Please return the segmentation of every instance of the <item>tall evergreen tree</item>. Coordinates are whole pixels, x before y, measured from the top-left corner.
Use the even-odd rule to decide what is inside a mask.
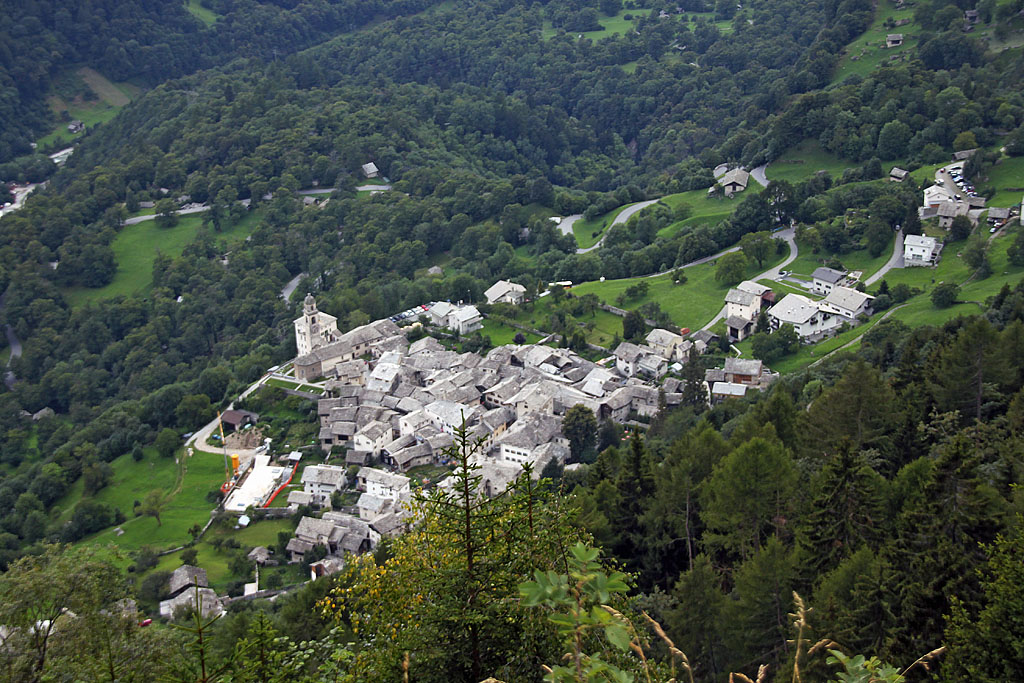
[[[884,516],[884,481],[867,463],[865,457],[846,445],[830,457],[811,485],[812,497],[809,508],[802,517],[797,538],[804,576],[810,580],[831,570],[862,545],[873,546],[882,535]]]

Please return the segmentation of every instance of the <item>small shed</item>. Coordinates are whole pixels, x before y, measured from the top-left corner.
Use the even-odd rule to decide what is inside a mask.
[[[887,34],[886,39],[886,48],[891,48],[901,46],[903,42],[903,34]]]
[[[373,162],[370,162],[362,165],[362,171],[366,178],[375,178],[379,177],[379,170]]]
[[[233,432],[238,430],[247,425],[254,424],[259,421],[259,415],[250,411],[231,409],[221,414],[221,420],[226,432]]]

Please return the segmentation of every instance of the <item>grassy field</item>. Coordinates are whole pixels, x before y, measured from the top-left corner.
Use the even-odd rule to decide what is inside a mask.
[[[67,112],[68,120],[81,120],[87,128],[111,119],[126,104],[141,93],[140,88],[128,82],[113,83],[90,67],[80,67],[73,75],[99,96],[97,100],[88,101],[81,97],[67,101],[56,95],[51,95],[48,99],[48,103],[59,121],[51,132],[35,142],[42,150],[52,145],[63,146],[71,143],[75,136],[68,132],[66,121],[62,120],[62,112]]]
[[[491,343],[495,346],[505,345],[514,343],[514,337],[521,332],[526,338],[526,343],[534,343],[540,339],[537,335],[514,328],[493,319],[489,318],[483,321],[483,327],[480,331],[482,335],[490,337]]]
[[[817,140],[804,140],[790,149],[773,162],[766,168],[765,175],[770,180],[784,180],[795,183],[807,179],[821,170],[827,171],[834,178],[841,176],[845,169],[857,165],[852,162],[840,159],[822,149]]]
[[[863,272],[863,279],[873,274],[884,265],[892,254],[893,245],[895,238],[895,233],[889,240],[885,249],[878,257],[872,257],[866,248],[837,256],[847,270],[852,271],[859,270]],[[803,275],[810,277],[815,269],[822,266],[834,256],[821,250],[818,254],[813,254],[810,248],[805,244],[798,242],[799,256],[786,268],[796,274]]]
[[[129,552],[148,546],[158,549],[172,547],[189,541],[188,529],[195,524],[205,525],[213,505],[206,500],[207,493],[219,487],[225,477],[223,459],[221,455],[198,451],[179,466],[172,459],[162,460],[151,454],[140,464],[125,462],[116,471],[114,482],[96,495],[97,500],[110,503],[125,511],[128,518],[120,527],[124,532],[120,537],[110,528],[97,533],[81,542],[91,545],[103,545],[110,544]],[[132,517],[132,502],[154,489],[163,490],[168,496],[159,525],[153,517]],[[74,487],[68,496],[75,493]]]
[[[606,303],[616,306],[615,299],[632,285],[642,280],[649,284],[649,290],[646,296],[626,303],[625,308],[634,309],[649,301],[656,301],[677,325],[697,330],[717,314],[724,304],[724,296],[730,287],[714,280],[715,266],[709,263],[685,269],[687,280],[685,285],[674,285],[671,273],[653,278],[636,278],[584,283],[573,288],[574,295],[593,293]],[[749,267],[745,276],[750,278],[781,262],[786,255],[774,255],[762,268],[755,263]],[[619,331],[621,334],[621,319],[619,319]]]
[[[1003,157],[998,164],[986,169],[987,180],[979,186],[979,193],[984,193],[990,190],[995,190],[995,195],[988,201],[987,206],[1004,207],[1019,206],[1024,195],[1024,157]]]
[[[192,14],[206,25],[210,26],[215,23],[220,16],[211,10],[204,7],[200,4],[199,0],[188,0],[186,7]]]
[[[918,40],[916,34],[922,29],[913,21],[913,8],[908,8],[897,10],[892,0],[879,0],[874,20],[866,32],[846,46],[832,79],[832,83],[839,83],[854,74],[866,76],[874,71],[885,62],[895,57],[901,61],[911,59],[915,53]],[[904,37],[902,45],[887,49],[885,46],[886,36],[891,33],[902,33]],[[895,20],[910,19],[911,23],[893,28],[887,27],[885,22],[890,19]]]
[[[636,14],[638,10],[624,10],[612,17],[601,15],[599,19],[602,30],[584,32],[568,31],[570,35],[581,36],[593,40],[610,36],[614,34],[624,34],[633,27],[633,21],[624,19],[624,15],[628,13]],[[553,27],[550,22],[545,20],[542,31],[542,39],[547,40],[559,34],[560,30]]]
[[[152,284],[152,267],[158,252],[174,257],[180,256],[184,248],[195,238],[202,224],[202,214],[192,214],[179,217],[177,225],[170,228],[160,228],[155,220],[122,227],[112,245],[117,265],[114,281],[101,288],[74,287],[64,290],[65,297],[73,307],[92,301],[147,292]],[[210,232],[215,241],[235,242],[248,236],[256,226],[260,214],[259,210],[246,214],[242,220],[219,233]]]
[[[674,210],[684,203],[691,207],[691,215],[686,219],[667,226],[658,231],[658,235],[662,237],[672,237],[685,227],[702,224],[715,224],[731,215],[735,208],[737,198],[727,198],[709,197],[705,188],[666,196],[660,201]],[[752,187],[759,188],[755,181]]]

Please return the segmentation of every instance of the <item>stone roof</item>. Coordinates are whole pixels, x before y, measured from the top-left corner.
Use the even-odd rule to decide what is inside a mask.
[[[746,318],[739,316],[728,316],[725,321],[727,326],[733,329],[741,330],[747,326],[752,324],[752,321]]]
[[[820,310],[815,302],[804,296],[790,293],[768,311],[768,315],[775,318],[783,323],[800,324],[808,321]]]
[[[302,485],[308,483],[340,487],[345,483],[346,477],[346,469],[343,467],[328,465],[311,465],[304,468],[301,480]]]
[[[292,490],[287,497],[287,503],[290,505],[296,505],[300,506],[305,505],[311,505],[313,501],[313,494],[300,490]]]
[[[519,293],[525,293],[525,287],[518,284],[503,280],[499,280],[483,293],[488,302],[491,303],[499,299],[512,292]]]
[[[850,311],[854,311],[858,309],[866,303],[874,298],[871,296],[851,288],[843,287],[835,287],[822,302],[824,304],[834,306],[838,308]]]
[[[614,355],[625,362],[634,362],[647,352],[641,347],[630,342],[623,342],[614,350]]]
[[[524,415],[495,440],[495,444],[502,444],[518,448],[533,449],[544,443],[562,438],[561,429],[561,420],[556,417],[540,413],[532,412]]]
[[[295,537],[310,543],[318,543],[324,540],[331,540],[332,536],[335,532],[335,525],[331,522],[327,520],[304,516],[300,521],[295,532]]]
[[[730,357],[725,360],[724,370],[726,374],[732,374],[747,375],[757,377],[761,375],[763,367],[762,361],[754,359],[745,359]]]
[[[183,565],[172,572],[169,582],[169,591],[172,596],[176,595],[185,588],[197,584],[201,587],[205,587],[209,585],[205,569],[190,565]]]
[[[373,468],[364,467],[359,470],[358,477],[367,481],[375,483],[393,488],[400,489],[408,485],[410,481],[408,477]]]
[[[749,280],[747,281],[743,281],[736,286],[736,289],[754,294],[759,297],[762,297],[763,295],[772,291],[770,287]]]
[[[729,289],[725,297],[725,302],[745,306],[752,306],[757,304],[760,300],[760,295],[756,295],[750,292],[734,288]]]
[[[646,340],[648,344],[653,345],[669,346],[673,344],[679,344],[683,341],[681,336],[664,329],[659,328],[655,328],[647,335]]]
[[[712,394],[717,396],[740,397],[746,396],[747,385],[719,381],[713,383]]]
[[[741,188],[745,188],[749,181],[749,173],[740,167],[729,171],[720,178],[719,184],[723,186],[731,184],[738,184]]]
[[[825,267],[819,267],[812,274],[813,279],[822,281],[834,284],[840,281],[845,277],[845,273],[840,271]]]

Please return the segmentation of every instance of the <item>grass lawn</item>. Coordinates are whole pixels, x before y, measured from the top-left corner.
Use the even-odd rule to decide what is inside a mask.
[[[841,159],[824,150],[816,139],[810,139],[801,142],[788,150],[778,158],[770,163],[764,173],[769,180],[786,180],[794,183],[805,180],[821,170],[827,171],[834,178],[840,177],[845,169],[858,165],[853,162]]]
[[[452,471],[451,467],[436,465],[421,465],[410,469],[406,474],[416,483],[422,486],[430,486],[435,484],[446,476]]]
[[[206,25],[210,26],[215,23],[220,16],[211,10],[204,7],[200,4],[199,0],[188,0],[186,7],[192,14]]]
[[[122,227],[112,245],[117,265],[114,280],[108,285],[98,288],[75,287],[64,290],[65,297],[74,308],[92,301],[147,292],[152,284],[152,267],[158,252],[174,257],[180,256],[183,250],[196,236],[202,224],[202,214],[191,214],[179,217],[177,224],[170,228],[162,228],[153,220]],[[223,231],[210,233],[215,241],[237,242],[252,233],[261,213],[257,210],[246,214],[241,220]]]
[[[514,328],[491,318],[483,320],[483,327],[480,331],[482,335],[490,337],[491,343],[495,346],[499,346],[513,344],[516,334],[523,334],[526,338],[526,343],[534,343],[540,339],[537,335]]]
[[[128,506],[128,520],[119,526],[125,532],[120,536],[115,535],[113,527],[100,531],[81,542],[90,545],[112,544],[127,552],[135,551],[146,545],[158,550],[182,544],[189,540],[188,530],[193,524],[205,525],[214,506],[206,500],[207,494],[220,486],[225,477],[223,456],[196,450],[194,455],[183,463],[178,478],[171,473],[178,470],[172,459],[166,460],[171,465],[164,465],[163,461],[154,463],[152,470],[148,465],[155,456],[150,455],[140,464],[132,464],[131,469],[124,468],[124,480],[119,483],[116,476],[113,485],[96,495],[100,501],[105,493],[113,504]],[[155,488],[163,489],[169,497],[161,515],[160,524],[152,517],[132,517],[130,506],[135,498]]]
[[[706,189],[668,195],[659,201],[675,210],[682,204],[688,204],[691,208],[691,215],[684,220],[669,225],[659,230],[658,237],[671,237],[675,235],[685,227],[701,224],[715,224],[730,216],[734,210],[737,202],[736,198],[728,198],[708,197]],[[759,187],[755,182],[754,187]]]
[[[1024,195],[1024,157],[1003,157],[999,163],[985,170],[988,179],[979,186],[979,193],[984,193],[989,190],[995,190],[994,196],[987,202],[987,206],[1004,207],[1019,206]]]
[[[895,238],[895,232],[888,242],[884,251],[878,257],[872,257],[867,249],[859,249],[846,254],[837,255],[847,270],[852,271],[858,270],[863,272],[862,278],[866,278],[873,274],[884,265],[892,254],[893,245]],[[824,251],[814,254],[806,244],[798,242],[799,256],[786,268],[796,274],[804,275],[809,278],[816,269],[822,266],[834,256]]]
[[[274,377],[272,377],[265,382],[266,385],[278,387],[286,389],[297,389],[301,383],[295,382],[290,382]]]
[[[606,230],[613,222],[618,215],[631,204],[627,204],[619,207],[609,212],[590,221],[585,220],[581,218],[574,222],[572,228],[577,244],[580,248],[587,248],[597,243]]]
[[[62,112],[67,112],[68,120],[80,120],[87,128],[109,120],[126,104],[142,92],[138,86],[127,82],[113,83],[90,67],[81,67],[76,72],[76,76],[98,96],[98,100],[88,101],[79,96],[69,102],[54,94],[47,98],[49,104],[59,121],[51,132],[36,141],[40,149],[45,149],[50,146],[62,147],[70,144],[77,136],[67,132],[67,121],[62,120]]]
[[[673,285],[671,273],[652,278],[636,278],[584,283],[573,288],[574,295],[593,293],[606,303],[616,306],[615,299],[630,286],[642,280],[649,284],[649,290],[646,296],[640,299],[627,302],[624,308],[633,309],[649,301],[656,301],[678,326],[699,329],[718,313],[724,304],[724,297],[730,286],[715,281],[715,266],[711,263],[686,268],[687,283],[683,285]],[[748,267],[745,277],[750,278],[781,262],[786,255],[774,255],[762,267],[755,263]],[[621,333],[621,318],[618,331]]]
[[[921,29],[913,20],[913,8],[908,8],[897,10],[892,0],[879,0],[873,23],[863,34],[846,46],[832,79],[833,84],[841,82],[853,74],[867,76],[885,62],[895,57],[901,61],[910,60],[915,53],[918,41],[917,34]],[[904,38],[901,46],[890,48],[885,48],[886,36],[891,33],[902,33]],[[910,23],[894,28],[886,27],[885,22],[889,19],[897,20],[910,19]]]
[[[603,15],[599,16],[599,22],[602,27],[601,30],[584,32],[572,31],[566,31],[570,35],[577,36],[581,35],[586,38],[594,40],[610,36],[614,34],[624,34],[633,27],[633,21],[623,18],[626,13],[636,14],[645,10],[622,10],[613,17]],[[547,40],[559,34],[560,30],[553,27],[550,22],[545,20],[542,31],[542,39]]]

